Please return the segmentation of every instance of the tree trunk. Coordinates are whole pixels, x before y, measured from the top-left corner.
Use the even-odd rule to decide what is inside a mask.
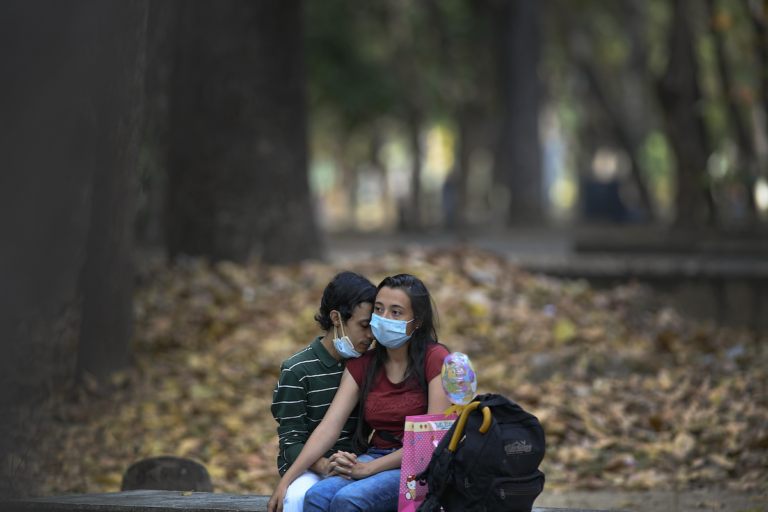
[[[307,169],[307,140],[304,83],[303,43],[300,0],[230,0],[214,3],[201,0],[181,2],[175,67],[171,82],[171,107],[169,156],[168,250],[171,257],[182,253],[207,256],[214,260],[245,261],[257,241],[261,243],[261,257],[269,263],[294,263],[319,254],[319,240],[310,205]]]
[[[305,74],[302,5],[301,0],[258,0],[259,12],[255,29],[259,37],[258,57],[263,75],[259,82],[255,97],[258,101],[259,135],[257,158],[259,200],[257,213],[257,232],[263,248],[262,258],[269,263],[292,264],[308,258],[317,258],[322,252],[321,242],[314,220],[314,214],[311,206],[308,178],[307,108],[305,94]]]
[[[348,223],[345,228],[350,231],[356,231],[357,226],[358,193],[359,183],[357,169],[356,165],[351,160],[349,149],[349,144],[350,137],[341,134],[335,148],[335,156],[336,164],[341,171],[340,179],[342,186],[346,193],[346,198],[349,212],[347,220]]]
[[[646,37],[648,26],[648,3],[644,0],[629,0],[622,4],[622,17],[626,25],[631,44],[631,48],[627,64],[622,71],[621,81],[624,92],[623,103],[626,112],[624,122],[634,150],[640,147],[650,130],[651,124],[650,115],[652,111],[649,94],[650,86],[648,63],[648,42]]]
[[[544,223],[544,210],[542,194],[541,153],[538,130],[539,100],[538,62],[539,58],[540,37],[539,0],[515,0],[510,2],[507,41],[508,48],[506,72],[508,77],[508,99],[503,140],[508,156],[508,178],[512,197],[509,215],[510,222],[519,225],[532,225]]]
[[[741,180],[747,188],[747,222],[753,224],[756,220],[756,207],[754,200],[753,192],[757,171],[757,163],[755,150],[735,98],[730,74],[726,60],[724,35],[722,30],[711,23],[711,27],[715,43],[718,70],[721,82],[721,93],[728,107],[730,126],[735,132],[742,173]],[[713,0],[706,0],[707,7],[710,20],[714,20],[716,12]]]
[[[423,228],[421,206],[422,149],[421,136],[421,116],[416,108],[411,107],[408,115],[407,124],[407,132],[411,155],[411,186],[409,202],[407,210],[407,216],[404,223],[406,229],[410,231],[417,231]]]
[[[755,46],[758,60],[757,64],[759,79],[759,91],[758,95],[762,100],[762,108],[768,118],[768,7],[762,2],[748,2],[747,6],[755,33]]]
[[[137,242],[155,246],[162,245],[165,240],[165,207],[167,192],[169,97],[169,83],[173,61],[175,42],[174,31],[179,0],[165,0],[161,2],[150,2],[147,25],[147,59],[144,85],[145,99],[142,125],[142,149],[144,153],[140,167],[140,194],[137,209]]]
[[[84,370],[101,378],[126,365],[128,347],[133,331],[133,283],[134,229],[141,116],[143,112],[147,2],[132,1],[98,5],[106,11],[101,20],[100,46],[102,50],[95,64],[102,74],[99,80],[95,80],[93,92],[97,112],[101,113],[96,141],[95,164],[93,180],[90,227],[88,235],[86,264],[81,279],[83,295],[83,314],[80,341],[78,345],[78,376]]]
[[[131,331],[134,189],[138,143],[137,137],[146,32],[146,1],[107,2],[100,0],[26,2],[22,0],[0,3],[0,31],[4,40],[0,48],[0,65],[6,77],[0,84],[0,157],[5,169],[0,175],[0,237],[4,242],[0,257],[0,373],[4,404],[25,401],[40,390],[41,381],[72,372],[72,367],[65,368],[73,358],[66,345],[80,334],[78,367],[100,376],[123,365]]]
[[[652,110],[649,97],[651,81],[648,69],[647,44],[646,36],[647,30],[648,6],[646,0],[631,0],[624,3],[623,11],[632,45],[628,61],[622,73],[622,83],[624,91],[623,102],[626,114],[619,122],[625,127],[627,143],[626,151],[630,154],[632,178],[640,198],[640,203],[646,211],[646,220],[653,221],[656,217],[650,195],[637,160],[637,155],[651,128],[650,114]]]
[[[466,233],[469,227],[468,212],[468,201],[470,162],[473,151],[480,146],[479,141],[483,117],[476,103],[466,103],[458,108],[456,114],[456,120],[458,131],[458,139],[457,143],[454,182],[454,227],[461,233]]]
[[[458,135],[457,148],[455,152],[456,156],[456,160],[454,165],[455,173],[453,177],[453,207],[451,227],[462,233],[467,227],[468,181],[471,149],[470,136],[471,129],[468,108],[458,110],[456,116],[456,120]]]
[[[709,155],[703,121],[699,111],[701,96],[697,81],[697,69],[692,40],[692,35],[686,10],[689,3],[685,0],[675,0],[672,23],[670,29],[669,53],[670,57],[667,69],[658,84],[658,91],[665,119],[666,130],[676,156],[677,168],[676,218],[674,226],[678,231],[695,230],[701,227],[706,211],[706,191],[702,184],[705,179],[707,159]]]

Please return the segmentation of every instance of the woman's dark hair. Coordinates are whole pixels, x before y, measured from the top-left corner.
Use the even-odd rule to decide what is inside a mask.
[[[325,288],[321,301],[319,311],[314,318],[324,332],[327,332],[334,326],[329,314],[334,310],[339,311],[342,320],[345,324],[351,317],[355,308],[365,302],[374,303],[377,291],[373,283],[363,276],[350,271],[340,271]]]
[[[395,276],[387,277],[376,288],[377,293],[385,287],[404,291],[410,299],[416,327],[411,336],[408,351],[408,361],[404,377],[406,384],[413,387],[418,386],[423,393],[428,394],[428,386],[425,373],[425,360],[428,346],[438,342],[437,328],[438,324],[437,312],[430,294],[421,280],[409,274],[400,274]],[[360,399],[358,407],[359,419],[353,442],[354,447],[359,453],[368,450],[368,438],[372,430],[365,420],[365,403],[369,393],[378,379],[388,360],[387,349],[378,343],[371,349],[373,353],[364,373],[361,389]]]

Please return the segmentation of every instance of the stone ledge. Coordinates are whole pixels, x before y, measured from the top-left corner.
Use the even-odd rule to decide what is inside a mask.
[[[681,279],[685,278],[714,279],[747,279],[768,280],[768,258],[724,257],[709,255],[666,254],[650,253],[645,254],[625,253],[596,253],[588,254],[513,256],[508,257],[510,262],[529,272],[547,274],[570,278],[625,278],[632,277],[640,279]]]
[[[197,492],[185,497],[181,491],[137,490],[110,493],[86,494],[12,500],[0,502],[0,512],[30,511],[41,512],[153,512],[177,512],[181,510],[197,512],[239,512],[244,511],[265,512],[269,496]]]
[[[192,512],[265,512],[269,496],[198,492],[185,497],[181,491],[138,490],[109,493],[72,495],[4,501],[0,501],[0,512],[155,512],[177,512],[181,510]],[[535,507],[532,512],[598,512],[584,509],[541,508]]]

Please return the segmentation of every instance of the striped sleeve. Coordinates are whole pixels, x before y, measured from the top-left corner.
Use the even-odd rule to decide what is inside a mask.
[[[273,416],[279,425],[277,430],[279,438],[279,450],[286,465],[285,469],[279,468],[282,472],[294,462],[310,435],[307,423],[307,391],[290,367],[282,366],[280,378],[274,391],[271,409]]]

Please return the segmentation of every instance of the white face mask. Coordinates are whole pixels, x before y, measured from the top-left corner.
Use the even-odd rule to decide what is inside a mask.
[[[374,336],[377,342],[388,348],[395,349],[403,345],[412,336],[406,334],[407,324],[415,320],[405,321],[387,319],[373,313],[370,323]]]
[[[337,329],[334,324],[334,340],[333,338],[334,347],[341,357],[345,359],[360,357],[361,354],[354,349],[354,346],[349,337],[344,334],[343,323],[342,321],[340,325],[342,333],[342,337],[340,339],[337,334]]]

